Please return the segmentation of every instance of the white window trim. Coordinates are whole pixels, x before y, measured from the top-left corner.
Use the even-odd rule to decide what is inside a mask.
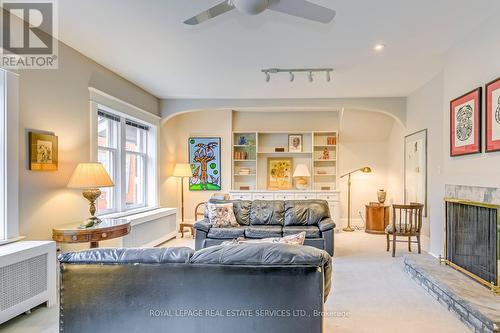
[[[1,218],[7,223],[1,223],[4,230],[5,239],[0,243],[3,244],[20,239],[19,234],[19,75],[0,68],[0,75],[4,76],[4,98],[1,102],[6,111],[4,117],[0,123],[3,126],[2,131],[5,135],[0,142],[2,145],[1,149],[5,157],[1,168],[2,186],[0,187],[3,209],[3,215]]]
[[[148,157],[152,159],[155,163],[146,163],[146,186],[148,192],[146,205],[137,209],[133,207],[117,207],[113,212],[105,211],[98,215],[107,217],[112,216],[126,215],[156,209],[159,205],[159,157],[158,159],[160,117],[153,114],[92,87],[89,87],[90,121],[90,161],[97,161],[98,143],[98,133],[97,129],[98,117],[98,110],[101,109],[121,116],[124,127],[125,118],[150,126],[150,136],[156,138],[156,140],[148,140]],[[124,191],[115,191],[115,195],[120,198],[119,202],[122,203],[125,195]],[[120,165],[114,167],[119,170],[125,161],[125,154],[121,154],[121,158]],[[114,175],[118,176],[116,181],[122,182],[119,175],[122,173],[118,172]],[[124,131],[121,131],[122,135],[124,135]],[[124,142],[124,138],[122,138],[121,142]]]

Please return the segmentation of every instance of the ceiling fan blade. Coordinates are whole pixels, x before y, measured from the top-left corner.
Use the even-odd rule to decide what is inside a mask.
[[[317,5],[305,0],[269,0],[269,4],[268,9],[299,17],[310,20],[322,23],[328,23],[332,21],[336,14],[336,11],[319,5]]]
[[[223,1],[217,5],[183,22],[188,25],[196,25],[222,14],[234,9],[234,5],[230,5],[228,1]]]

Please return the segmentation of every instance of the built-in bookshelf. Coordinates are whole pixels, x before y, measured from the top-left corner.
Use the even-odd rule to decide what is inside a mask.
[[[311,173],[308,190],[335,190],[337,186],[337,147],[338,135],[335,131],[315,132],[311,131],[277,132],[267,131],[269,132],[233,132],[232,139],[232,190],[267,190],[267,170],[269,158],[281,158],[288,157],[292,159],[294,168],[300,164],[305,164]],[[302,139],[302,150],[290,153],[288,144],[290,135],[300,135]]]

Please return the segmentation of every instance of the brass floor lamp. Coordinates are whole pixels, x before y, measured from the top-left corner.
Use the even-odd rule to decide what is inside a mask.
[[[350,172],[341,176],[341,178],[348,176],[348,223],[347,227],[346,227],[341,230],[348,232],[352,232],[355,230],[351,225],[351,174],[355,173],[359,171],[360,171],[364,173],[371,173],[372,171],[370,167],[362,167],[364,168],[357,169]]]

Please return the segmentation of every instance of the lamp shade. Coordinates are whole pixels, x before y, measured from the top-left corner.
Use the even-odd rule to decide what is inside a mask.
[[[369,167],[364,167],[360,169],[362,172],[367,173],[371,173],[372,171],[373,170]]]
[[[186,163],[177,163],[175,166],[174,171],[172,175],[175,177],[191,177],[193,176],[190,164]]]
[[[91,189],[103,187],[110,187],[114,186],[113,182],[104,167],[101,163],[80,163],[76,168],[73,173],[69,181],[67,186],[70,188],[85,189]]]
[[[308,167],[304,164],[298,164],[294,172],[293,177],[311,177]]]

